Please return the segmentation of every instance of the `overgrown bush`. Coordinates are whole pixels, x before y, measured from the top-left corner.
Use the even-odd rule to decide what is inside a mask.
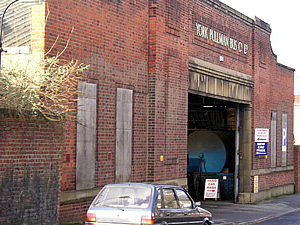
[[[56,57],[47,58],[40,61],[40,65],[35,68],[30,68],[4,67],[1,69],[0,80],[0,108],[3,108],[15,113],[21,117],[29,113],[34,116],[41,115],[50,120],[55,120],[59,121],[64,119],[66,115],[74,113],[74,102],[76,101],[78,93],[77,86],[80,79],[82,79],[82,75],[89,67],[85,65],[77,62],[79,61],[62,62],[57,55]]]

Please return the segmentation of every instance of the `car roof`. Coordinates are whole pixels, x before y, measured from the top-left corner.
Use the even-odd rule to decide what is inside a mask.
[[[184,189],[183,187],[174,185],[166,184],[158,184],[142,183],[134,183],[128,182],[130,183],[124,183],[110,184],[104,185],[108,187],[109,186],[139,186],[150,187],[155,188],[153,187],[162,188],[177,188]]]
[[[155,185],[143,183],[133,183],[129,182],[127,183],[122,183],[110,184],[104,185],[107,186],[145,186],[152,187]]]
[[[176,188],[185,189],[183,187],[175,185],[165,184],[156,184],[158,185],[154,185],[158,187],[169,188]]]

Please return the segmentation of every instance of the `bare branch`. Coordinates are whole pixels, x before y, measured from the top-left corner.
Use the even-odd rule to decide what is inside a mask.
[[[42,69],[37,69],[34,74],[27,69],[21,70],[17,70],[13,68],[3,68],[2,71],[0,81],[0,108],[4,108],[15,111],[21,117],[25,115],[28,111],[35,112],[42,115],[47,119],[53,121],[58,121],[63,119],[67,116],[71,117],[75,110],[74,107],[78,95],[77,84],[82,78],[84,71],[88,69],[88,66],[80,64],[76,61],[62,63],[57,56],[50,58],[46,58],[42,60],[40,66]]]

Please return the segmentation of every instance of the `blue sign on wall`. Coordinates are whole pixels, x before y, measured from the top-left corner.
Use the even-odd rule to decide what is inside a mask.
[[[269,134],[269,129],[267,128],[256,128],[255,131],[255,155],[266,155],[268,154],[268,150]]]
[[[268,142],[255,142],[255,155],[267,155],[268,153]]]
[[[284,127],[282,129],[282,151],[286,151],[287,149],[287,129],[288,128]]]

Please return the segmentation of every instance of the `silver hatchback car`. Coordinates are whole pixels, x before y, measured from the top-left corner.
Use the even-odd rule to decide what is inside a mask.
[[[104,186],[92,203],[88,210],[85,225],[100,225],[119,224],[144,225],[149,224],[174,225],[191,224],[208,225],[212,224],[212,214],[208,211],[200,207],[200,203],[195,203],[185,189],[178,186],[129,183],[123,184],[112,184]]]

